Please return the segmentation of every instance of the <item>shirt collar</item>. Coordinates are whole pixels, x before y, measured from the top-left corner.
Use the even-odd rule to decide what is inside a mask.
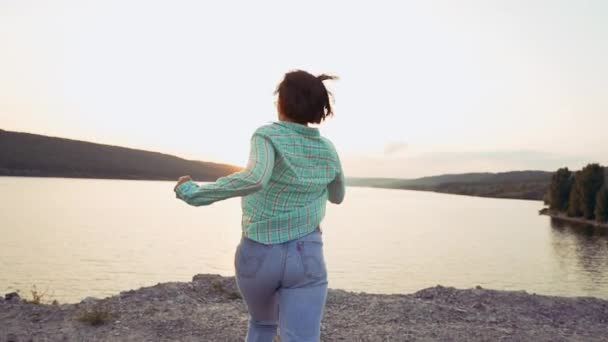
[[[311,127],[301,124],[293,122],[287,121],[276,121],[272,123],[282,126],[300,133],[305,135],[318,136],[320,135],[319,129],[315,127]]]

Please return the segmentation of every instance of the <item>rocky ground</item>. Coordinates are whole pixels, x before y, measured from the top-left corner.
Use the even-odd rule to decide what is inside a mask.
[[[386,295],[346,292],[342,290],[329,290],[325,316],[322,327],[322,341],[608,341],[608,301],[588,297],[571,298],[553,297],[517,292],[498,291],[479,288],[462,290],[449,287],[437,286],[406,295]],[[88,298],[77,304],[34,304],[10,293],[0,300],[0,342],[13,341],[243,341],[247,324],[246,309],[235,287],[234,278],[199,274],[190,282],[171,282],[129,291],[104,299]]]

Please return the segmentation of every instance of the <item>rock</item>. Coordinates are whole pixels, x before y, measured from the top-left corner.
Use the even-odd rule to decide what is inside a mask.
[[[20,295],[16,292],[10,292],[12,293],[7,293],[4,298],[6,301],[14,303],[22,301],[21,300]]]
[[[93,297],[90,296],[85,298],[79,303],[85,304],[89,304],[97,302],[100,299]]]
[[[493,315],[489,315],[491,316],[488,316],[486,320],[488,321],[486,322],[493,323],[497,323],[498,321],[497,317]]]
[[[472,290],[472,293],[477,296],[479,296],[483,294],[484,292],[484,290],[480,288],[476,288]]]
[[[485,311],[487,309],[485,305],[483,303],[479,302],[473,305],[473,308],[479,311]]]
[[[435,289],[437,288],[428,288],[419,291],[415,293],[415,297],[418,298],[428,300],[433,299],[435,296]]]
[[[176,302],[180,304],[184,304],[188,302],[189,298],[186,296],[182,294],[179,294],[175,299]]]

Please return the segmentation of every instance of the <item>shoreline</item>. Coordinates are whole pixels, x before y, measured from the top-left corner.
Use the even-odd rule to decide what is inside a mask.
[[[323,322],[321,328],[321,341],[451,340],[468,341],[506,340],[565,341],[602,341],[608,334],[608,300],[591,297],[563,297],[532,294],[522,291],[503,291],[480,288],[459,289],[437,285],[409,294],[375,294],[329,289]],[[235,341],[244,339],[248,320],[246,308],[236,286],[234,278],[207,274],[197,274],[188,282],[169,282],[127,291],[102,299],[88,297],[75,304],[35,304],[26,302],[15,296],[0,299],[0,340],[31,340],[160,341]]]
[[[104,177],[80,175],[34,175],[22,174],[18,175],[10,174],[0,174],[0,177],[13,178],[39,178],[62,179],[100,180],[125,181],[147,181],[170,182],[176,182],[178,179],[168,178],[149,178],[122,176],[110,177]],[[429,188],[430,189],[401,187],[388,187],[368,185],[347,185],[347,187],[365,188],[391,190],[403,190],[423,192],[427,192],[445,195],[451,195],[489,199],[512,200],[535,201],[540,202],[540,199],[527,198],[503,196],[497,196],[477,195],[443,191]],[[195,179],[196,182],[212,182],[216,179],[201,180]]]
[[[578,217],[570,217],[566,215],[568,214],[553,211],[547,208],[542,208],[544,209],[539,210],[539,215],[543,215],[548,216],[554,219],[565,221],[582,225],[587,225],[599,228],[608,228],[608,222],[604,223],[599,222],[594,220],[589,220],[584,218]]]

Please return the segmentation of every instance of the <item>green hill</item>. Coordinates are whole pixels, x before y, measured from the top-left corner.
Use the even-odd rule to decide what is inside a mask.
[[[0,175],[21,176],[60,177],[127,179],[166,180],[175,180],[180,176],[188,174],[198,181],[211,181],[241,169],[240,167],[229,165],[183,159],[175,156],[160,153],[81,141],[40,135],[0,130]]]
[[[501,173],[478,173],[450,174],[412,179],[376,178],[347,178],[347,185],[355,186],[417,190],[486,197],[542,200],[550,182],[552,173],[543,171],[514,171]]]

